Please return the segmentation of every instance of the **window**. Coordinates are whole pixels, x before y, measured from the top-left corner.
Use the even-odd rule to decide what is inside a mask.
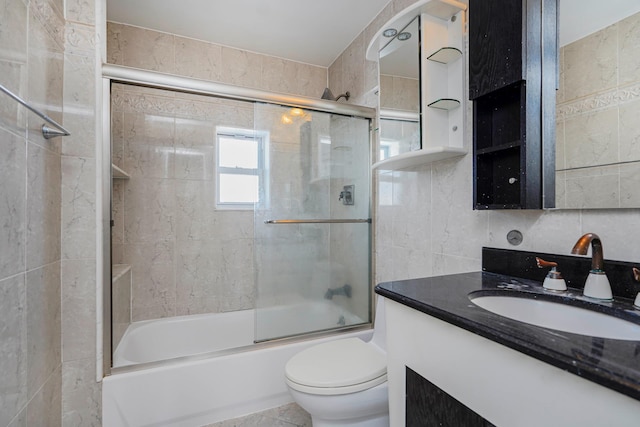
[[[216,158],[217,198],[216,204],[218,208],[235,209],[252,209],[256,203],[260,202],[266,192],[264,186],[264,175],[266,134],[251,130],[224,128],[217,128],[217,154]]]

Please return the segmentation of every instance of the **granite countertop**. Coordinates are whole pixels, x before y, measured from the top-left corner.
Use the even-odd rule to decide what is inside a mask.
[[[558,301],[610,314],[640,324],[640,310],[634,309],[631,299],[618,298],[613,302],[593,302],[583,297],[580,289],[569,288],[565,293],[554,293],[543,289],[540,282],[487,272],[476,272],[462,274],[380,283],[375,289],[377,293],[387,298],[489,339],[530,356],[634,398],[640,401],[640,341],[631,341],[584,336],[527,324],[494,314],[470,303],[469,293],[478,291],[485,295],[512,295],[517,292],[522,297]]]

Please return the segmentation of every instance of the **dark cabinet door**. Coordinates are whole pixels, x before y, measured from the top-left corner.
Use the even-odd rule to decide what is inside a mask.
[[[473,101],[474,209],[532,209],[555,207],[555,93],[557,68],[556,13],[557,0],[469,0],[469,97]]]

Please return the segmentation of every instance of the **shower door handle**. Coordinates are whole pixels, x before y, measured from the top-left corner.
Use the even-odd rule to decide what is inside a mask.
[[[269,220],[265,220],[264,223],[267,224],[304,224],[327,223],[333,224],[346,223],[371,223],[372,221],[370,217],[365,219],[291,219]]]

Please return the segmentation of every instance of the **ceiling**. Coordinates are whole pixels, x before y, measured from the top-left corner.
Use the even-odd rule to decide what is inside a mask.
[[[137,26],[180,35],[250,51],[320,66],[328,67],[385,6],[391,0],[134,0],[107,0],[107,17],[109,21]]]

